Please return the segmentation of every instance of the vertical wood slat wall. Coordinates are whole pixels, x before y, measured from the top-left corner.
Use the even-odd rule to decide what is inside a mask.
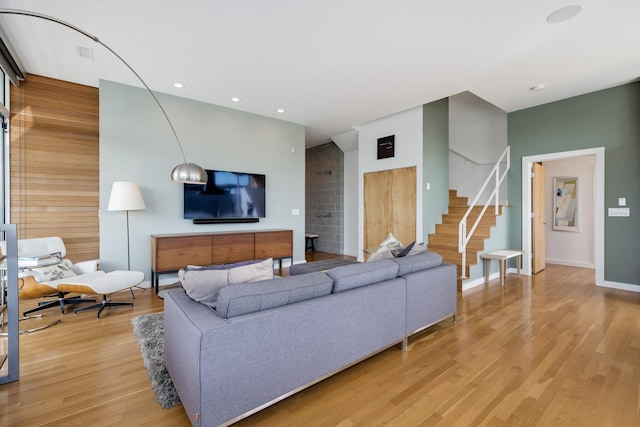
[[[19,239],[53,236],[60,236],[65,243],[68,258],[75,262],[99,258],[99,93],[97,88],[76,84],[29,74],[26,80],[11,89],[10,180],[10,221],[17,225]]]

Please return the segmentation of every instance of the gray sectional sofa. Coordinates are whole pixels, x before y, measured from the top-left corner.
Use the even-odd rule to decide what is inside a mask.
[[[165,363],[193,426],[229,425],[398,343],[405,349],[408,336],[450,316],[455,320],[457,301],[456,266],[442,263],[442,258],[435,253],[426,252],[407,257],[341,266],[325,272],[316,272],[264,281],[226,286],[220,291],[215,309],[190,299],[182,289],[170,290],[165,297]]]

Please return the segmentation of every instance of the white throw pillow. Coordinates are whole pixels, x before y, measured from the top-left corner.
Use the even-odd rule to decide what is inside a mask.
[[[390,259],[394,258],[403,250],[403,246],[401,242],[397,240],[393,234],[389,233],[386,239],[382,241],[379,245],[377,249],[367,260],[368,262],[377,260],[382,259]]]
[[[383,259],[391,259],[395,258],[391,250],[386,246],[381,246],[372,254],[371,254],[367,260],[367,262],[370,262]]]
[[[273,261],[271,257],[262,261],[236,267],[224,268],[224,266],[215,266],[196,268],[181,269],[178,273],[179,279],[182,285],[189,297],[204,304],[215,308],[220,289],[228,285],[272,279],[273,277]]]
[[[31,267],[21,268],[21,272],[25,273],[26,272],[32,273],[35,278],[38,282],[49,282],[69,277],[77,276],[76,275],[69,264],[64,260],[55,264],[42,267]]]
[[[187,270],[181,269],[178,273],[179,279],[187,294],[193,299],[211,307],[215,307],[217,300],[219,290],[228,285],[228,280],[229,270]]]
[[[395,237],[392,233],[389,233],[387,237],[384,241],[380,243],[379,247],[382,246],[387,246],[393,254],[395,256],[402,251],[403,247],[402,243],[398,240]]]
[[[257,263],[233,268],[229,270],[229,284],[235,284],[251,282],[273,279],[273,258],[269,258]]]

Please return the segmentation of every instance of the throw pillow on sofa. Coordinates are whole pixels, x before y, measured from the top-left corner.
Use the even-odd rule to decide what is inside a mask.
[[[404,257],[408,255],[415,245],[416,243],[416,241],[414,241],[411,243],[406,247],[399,253],[398,253],[396,257]]]
[[[402,242],[398,241],[392,233],[389,233],[386,239],[382,241],[379,245],[377,249],[367,260],[367,262],[374,261],[382,259],[392,259],[403,250]]]
[[[428,251],[426,244],[422,243],[416,244],[416,242],[414,241],[400,252],[397,256],[399,258],[407,256],[410,256],[422,253]]]
[[[187,294],[191,298],[204,304],[215,308],[217,301],[219,292],[223,287],[234,284],[267,280],[273,278],[273,262],[272,257],[261,261],[246,262],[222,265],[205,266],[201,267],[191,266],[186,269],[181,269],[178,273],[179,279]]]
[[[406,256],[410,256],[415,255],[429,251],[426,245],[427,244],[421,243],[419,244],[415,244],[412,248],[407,254]]]

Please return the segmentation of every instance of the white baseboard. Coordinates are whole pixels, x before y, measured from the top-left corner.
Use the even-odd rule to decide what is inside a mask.
[[[610,281],[605,281],[601,283],[596,283],[596,286],[611,288],[615,289],[635,292],[640,293],[640,285],[623,283]]]
[[[485,284],[484,275],[483,277],[476,279],[463,282],[462,287],[463,292],[472,288]],[[499,272],[493,272],[495,273],[490,273],[489,277],[489,281],[500,278]],[[507,275],[512,274],[518,274],[517,268],[513,267],[507,269]],[[520,272],[522,275],[522,270]]]
[[[563,265],[568,266],[594,269],[595,267],[593,263],[579,262],[567,260],[553,259],[546,259],[545,262],[549,264]]]
[[[472,288],[486,284],[485,283],[484,275],[483,277],[476,279],[472,279],[474,280],[468,279],[467,281],[463,281],[462,286],[462,290],[463,292]],[[490,273],[489,278],[489,280],[493,280],[499,278],[499,272],[494,272],[496,273]]]
[[[640,284],[632,284],[617,282],[609,281],[605,281],[601,283],[596,283],[596,287],[597,286],[609,288],[640,293]],[[484,277],[481,278],[467,281],[462,283],[462,292],[484,284]],[[493,280],[499,278],[499,274],[500,273],[496,272],[489,275],[489,280]],[[508,274],[512,273],[517,274],[517,268],[509,268],[507,271]]]

